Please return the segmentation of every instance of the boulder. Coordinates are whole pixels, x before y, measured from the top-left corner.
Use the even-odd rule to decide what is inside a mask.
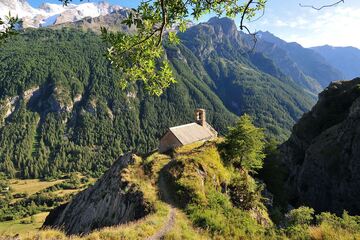
[[[71,235],[75,234],[79,235],[87,234],[96,229],[122,224],[142,218],[152,211],[152,206],[144,200],[143,193],[133,184],[123,179],[121,172],[126,171],[126,167],[134,163],[134,156],[131,154],[126,154],[116,161],[110,169],[92,186],[76,195],[70,202],[59,207],[50,212],[45,221],[43,227],[57,228],[63,230],[66,234]]]

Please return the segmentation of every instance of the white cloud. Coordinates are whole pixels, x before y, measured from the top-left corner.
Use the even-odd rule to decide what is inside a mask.
[[[288,41],[295,41],[307,47],[327,44],[337,46],[354,46],[360,48],[360,6],[357,7],[346,5],[326,9],[322,11],[317,11],[310,9],[299,11],[299,14],[287,15],[276,14],[275,11],[263,18],[267,20],[262,20],[254,24],[257,29],[268,30]]]

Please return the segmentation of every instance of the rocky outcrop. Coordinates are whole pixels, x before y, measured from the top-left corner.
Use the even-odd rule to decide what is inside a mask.
[[[18,103],[19,97],[17,96],[14,97],[5,99],[6,100],[0,100],[0,122],[2,122],[7,118],[15,111],[17,103]]]
[[[292,134],[289,140],[281,146],[282,157],[289,170],[289,175],[287,183],[292,203],[296,205],[305,204],[314,208],[318,211],[329,211],[341,214],[343,210],[347,210],[352,214],[360,214],[360,100],[360,77],[351,81],[342,81],[334,82],[319,95],[319,101],[310,112],[305,114],[294,127]]]
[[[74,105],[79,101],[80,101],[82,96],[79,93],[73,100],[71,97],[70,91],[66,88],[60,85],[44,84],[44,85],[32,88],[28,90],[23,93],[22,97],[27,104],[31,110],[36,111],[45,115],[50,112],[62,113],[63,112],[69,113],[72,112]]]
[[[74,103],[70,97],[70,93],[66,90],[62,88],[58,87],[55,87],[52,94],[50,96],[47,101],[48,107],[48,111],[51,112],[68,112],[68,113],[72,111]]]
[[[38,97],[40,93],[39,89],[41,88],[38,86],[31,88],[27,90],[23,93],[23,98],[25,101],[29,101],[32,98]]]
[[[101,228],[125,223],[142,218],[152,211],[151,205],[144,200],[143,193],[133,184],[125,180],[122,176],[122,172],[126,170],[127,166],[134,164],[134,156],[131,154],[126,154],[116,161],[113,165],[94,185],[75,196],[72,201],[67,204],[61,206],[52,211],[45,220],[44,227],[60,228],[70,235],[75,234],[86,234],[93,230]]]
[[[0,100],[0,121],[1,123],[12,114],[13,114],[17,107],[19,102],[20,97],[18,96],[13,96],[15,97],[10,97],[3,100]],[[36,86],[25,91],[22,95],[22,99],[26,102],[27,102],[32,98],[36,98],[40,96],[39,86]]]

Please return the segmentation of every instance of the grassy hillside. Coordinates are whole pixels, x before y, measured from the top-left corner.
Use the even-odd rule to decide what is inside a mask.
[[[143,239],[153,236],[161,236],[165,239],[320,239],[359,239],[360,225],[358,217],[353,217],[345,214],[340,218],[328,213],[320,213],[315,219],[311,209],[303,207],[292,211],[287,214],[284,221],[277,228],[268,217],[267,210],[260,197],[252,201],[253,205],[250,209],[235,206],[229,195],[230,188],[226,190],[226,184],[230,184],[235,178],[243,174],[224,164],[217,149],[217,142],[202,142],[179,148],[172,156],[155,153],[145,157],[136,157],[135,163],[122,170],[122,178],[126,179],[130,184],[143,192],[146,199],[155,207],[154,212],[140,220],[123,225],[105,228],[93,232],[86,236],[72,236],[71,239]],[[36,230],[37,224],[22,226],[28,230],[20,232],[21,239],[70,239],[62,231],[52,230]],[[247,179],[241,181],[249,181],[260,187],[260,183],[250,176],[246,175]],[[13,236],[16,232],[9,229],[1,235]],[[19,227],[12,229],[19,231]],[[1,225],[6,227],[6,223]]]

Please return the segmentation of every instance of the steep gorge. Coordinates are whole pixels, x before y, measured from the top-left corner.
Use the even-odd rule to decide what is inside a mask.
[[[360,157],[360,79],[358,78],[351,81],[342,81],[334,82],[319,95],[319,101],[310,112],[306,113],[294,127],[290,139],[281,146],[282,157],[289,170],[289,177],[287,181],[287,185],[290,195],[292,203],[296,205],[305,204],[310,206],[319,211],[329,211],[341,214],[345,209],[352,214],[360,214],[360,208],[359,200],[360,196]]]

